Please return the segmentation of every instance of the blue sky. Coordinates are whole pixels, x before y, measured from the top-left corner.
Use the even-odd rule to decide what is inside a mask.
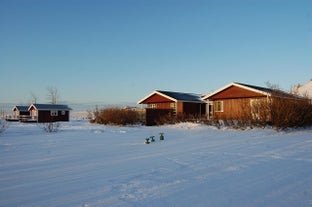
[[[47,87],[57,87],[61,101],[70,102],[98,102],[112,104],[128,102],[136,102],[156,89],[200,93],[209,93],[234,81],[263,86],[267,81],[280,86],[283,90],[288,90],[297,83],[304,83],[312,79],[312,0],[133,0],[0,0],[0,102],[29,103],[32,93],[39,97],[39,102],[46,102]]]

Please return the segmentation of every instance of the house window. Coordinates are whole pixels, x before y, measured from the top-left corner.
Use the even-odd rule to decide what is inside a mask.
[[[157,104],[149,104],[149,108],[156,109],[157,108]]]
[[[176,103],[170,103],[170,108],[172,109],[176,109]]]
[[[215,106],[215,112],[223,112],[223,101],[216,101]]]
[[[173,102],[175,103],[170,103],[170,109],[172,109],[173,111],[174,116],[177,112],[177,103]]]
[[[64,115],[67,113],[65,111],[61,111],[61,115],[65,116]]]
[[[58,111],[51,111],[50,115],[51,113],[51,116],[58,116]]]

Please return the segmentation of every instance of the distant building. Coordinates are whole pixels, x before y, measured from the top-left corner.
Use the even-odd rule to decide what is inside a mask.
[[[69,121],[70,113],[71,107],[70,109],[67,105],[51,104],[31,104],[28,109],[30,113],[30,121],[39,122],[39,123],[52,122],[65,121]]]
[[[30,114],[29,109],[28,111],[29,106],[25,106],[17,105],[18,106],[14,106],[12,110],[13,111],[13,115],[12,120],[19,120],[21,121],[26,120],[30,118]]]

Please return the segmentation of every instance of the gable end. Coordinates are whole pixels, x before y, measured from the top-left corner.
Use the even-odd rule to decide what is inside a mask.
[[[235,85],[233,85],[209,97],[210,100],[221,99],[227,99],[244,98],[263,97],[267,96],[263,93],[258,92],[253,90],[249,90],[246,88],[239,87]]]

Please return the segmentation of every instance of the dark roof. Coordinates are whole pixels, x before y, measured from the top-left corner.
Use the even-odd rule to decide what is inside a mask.
[[[188,93],[176,92],[168,91],[156,90],[156,91],[172,98],[178,100],[176,101],[191,102],[198,102],[203,103],[205,102],[201,99],[201,95],[196,94],[192,93]]]
[[[29,108],[32,106],[33,106],[38,110],[65,110],[63,111],[73,110],[66,105],[54,104],[32,104]]]
[[[271,93],[277,90],[273,89],[272,89],[258,86],[246,84],[244,83],[234,82],[234,83],[244,86],[258,90],[268,93]]]
[[[14,107],[13,110],[16,108],[18,111],[23,112],[28,112],[28,110],[29,106],[26,106],[18,105]]]
[[[293,94],[283,91],[279,89],[269,88],[262,87],[251,85],[240,83],[235,82],[238,84],[251,88],[258,90],[260,90],[275,96],[280,97],[295,99],[299,99],[303,98],[303,97]]]

